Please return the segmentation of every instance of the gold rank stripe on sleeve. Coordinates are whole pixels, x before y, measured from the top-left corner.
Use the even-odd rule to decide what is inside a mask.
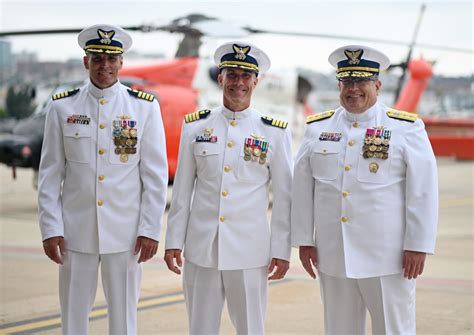
[[[54,94],[52,97],[52,99],[53,101],[68,97],[72,96],[79,92],[80,89],[78,87],[77,89],[71,90],[66,91]]]
[[[288,122],[286,121],[278,120],[271,117],[265,116],[264,116],[260,118],[265,124],[276,127],[284,129],[286,129],[288,125]]]
[[[330,110],[322,113],[319,113],[308,116],[306,120],[306,124],[309,124],[318,121],[324,120],[329,118],[333,116],[335,112],[334,110]]]
[[[152,94],[145,92],[137,90],[128,89],[128,93],[133,96],[137,98],[152,102],[155,98]]]
[[[205,110],[203,110],[191,113],[185,115],[185,122],[188,123],[193,122],[198,120],[207,118],[210,115],[211,111],[207,109]]]
[[[414,122],[418,119],[418,115],[414,113],[411,113],[403,111],[395,110],[396,109],[391,109],[386,113],[388,117],[396,119],[413,123]]]

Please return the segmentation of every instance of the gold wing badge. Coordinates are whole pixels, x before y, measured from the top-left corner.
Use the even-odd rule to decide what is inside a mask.
[[[352,51],[348,50],[344,50],[344,53],[349,60],[349,64],[354,65],[356,65],[360,63],[360,59],[363,53],[363,50],[361,49],[357,49],[359,50]]]
[[[101,37],[100,42],[104,44],[110,44],[112,41],[113,36],[115,35],[115,31],[106,31],[99,29],[98,28],[98,32],[100,39]]]
[[[250,46],[242,47],[239,46],[235,44],[234,43],[233,48],[235,55],[234,57],[239,60],[245,60],[246,56],[250,50]]]

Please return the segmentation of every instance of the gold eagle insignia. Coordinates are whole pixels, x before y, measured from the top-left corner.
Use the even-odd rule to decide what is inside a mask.
[[[113,36],[115,35],[115,31],[105,31],[101,29],[98,29],[98,34],[101,39],[100,40],[101,43],[106,44],[111,44]]]
[[[356,65],[360,63],[360,59],[363,53],[363,50],[361,49],[357,49],[359,50],[352,51],[348,50],[344,50],[344,53],[349,60],[349,64],[354,65]]]
[[[235,55],[234,57],[239,60],[245,60],[246,57],[251,48],[250,46],[242,47],[235,44],[233,44],[233,48]]]

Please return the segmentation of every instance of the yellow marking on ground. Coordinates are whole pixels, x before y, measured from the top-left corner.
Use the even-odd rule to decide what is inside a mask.
[[[0,335],[5,335],[13,333],[21,332],[30,331],[47,327],[54,326],[60,327],[61,321],[60,317],[56,318],[34,322],[2,329],[0,329]],[[138,304],[138,310],[146,307],[158,307],[165,304],[175,302],[184,301],[184,295],[182,294],[175,295],[169,296],[153,299],[141,301]],[[102,317],[107,315],[107,308],[103,307],[95,310],[91,312],[89,318],[95,318]]]

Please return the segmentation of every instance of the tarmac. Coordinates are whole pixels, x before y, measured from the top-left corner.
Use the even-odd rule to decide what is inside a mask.
[[[32,186],[33,173],[31,169],[17,169],[17,180],[11,179],[11,170],[2,165],[0,169],[0,291],[1,295],[0,318],[0,334],[60,334],[60,326],[58,290],[58,268],[43,253],[37,215],[36,192]],[[439,159],[440,211],[436,255],[428,257],[424,273],[417,281],[417,334],[474,334],[473,256],[474,162],[461,162],[449,159]],[[297,250],[293,249],[291,267],[285,280],[270,283],[266,330],[266,334],[324,334],[323,311],[320,298],[319,281],[310,279],[299,263]],[[145,263],[138,317],[138,333],[142,335],[155,334],[188,334],[187,319],[181,285],[181,277],[168,271],[163,260],[163,251],[161,247],[155,259]],[[104,295],[99,284],[95,305],[91,315],[90,334],[107,334],[107,313]],[[221,327],[221,334],[235,334],[227,313],[224,310]],[[368,334],[370,334],[370,320],[368,320]]]

